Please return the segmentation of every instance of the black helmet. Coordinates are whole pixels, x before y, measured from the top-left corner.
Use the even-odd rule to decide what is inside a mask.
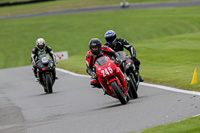
[[[92,54],[95,54],[96,55],[100,53],[101,47],[101,42],[98,38],[94,38],[90,40],[89,45],[89,49],[91,50]]]

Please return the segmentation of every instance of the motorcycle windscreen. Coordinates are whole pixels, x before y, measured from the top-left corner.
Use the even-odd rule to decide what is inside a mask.
[[[107,59],[109,57],[103,56],[99,58],[95,61],[95,65],[96,64],[100,66],[104,65],[105,63],[106,65]]]
[[[119,54],[121,60],[122,58],[123,61],[126,60],[126,56],[127,56],[126,52],[122,51],[118,51],[117,53]]]

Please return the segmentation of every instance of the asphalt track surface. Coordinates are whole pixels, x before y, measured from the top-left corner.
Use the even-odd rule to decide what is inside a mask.
[[[128,104],[122,105],[118,100],[106,95],[104,95],[102,89],[91,88],[89,84],[90,78],[75,76],[59,71],[56,72],[60,79],[55,82],[54,89],[54,93],[50,94],[45,94],[41,86],[34,81],[34,77],[30,66],[5,69],[0,70],[0,81],[0,132],[3,133],[104,133],[123,133],[140,131],[144,129],[168,123],[174,122],[196,115],[200,114],[200,96],[169,91],[151,87],[147,87],[141,84],[138,92],[139,98],[134,100],[130,100]]]
[[[89,84],[90,78],[84,77],[76,76],[59,71],[56,72],[60,79],[55,82],[53,94],[45,94],[41,86],[34,81],[34,77],[30,66],[26,66],[24,67],[12,68],[0,70],[0,132],[3,133],[87,133],[89,132],[100,133],[104,132],[109,133],[123,133],[140,131],[144,129],[185,119],[186,118],[200,114],[200,96],[192,93],[188,94],[160,89],[143,85],[140,85],[138,92],[139,98],[131,101],[126,105],[121,105],[119,101],[107,95],[103,95],[103,91],[101,89],[91,88]]]
[[[54,15],[66,14],[79,13],[97,12],[102,11],[106,11],[123,10],[127,10],[142,9],[159,8],[170,8],[181,7],[194,6],[198,6],[200,5],[200,1],[188,1],[184,2],[167,2],[157,3],[135,4],[129,4],[131,5],[127,8],[121,8],[120,5],[107,6],[101,7],[97,7],[85,8],[69,10],[54,11],[48,12],[39,13],[29,14],[21,15],[6,17],[0,17],[0,20],[11,19],[15,19],[31,17],[41,16]]]

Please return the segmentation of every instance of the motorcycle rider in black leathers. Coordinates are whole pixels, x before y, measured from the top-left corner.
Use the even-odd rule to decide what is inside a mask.
[[[124,39],[120,38],[117,38],[116,35],[115,31],[111,30],[108,30],[105,34],[104,36],[106,41],[106,43],[104,45],[109,47],[113,49],[113,50],[117,52],[118,51],[123,51],[124,49],[124,48],[128,50],[130,52],[131,58],[134,62],[135,65],[138,72],[139,74],[139,70],[140,62],[136,57],[136,51],[133,46],[129,44],[129,42]],[[140,78],[140,82],[142,82],[145,80],[140,76],[139,76]]]
[[[38,61],[38,57],[41,55],[45,54],[49,54],[53,61],[55,66],[56,66],[57,60],[56,62],[56,58],[54,54],[52,49],[50,48],[52,47],[46,46],[45,41],[43,38],[38,38],[36,41],[36,47],[32,49],[31,58],[32,65],[33,65],[32,69],[34,73],[36,79],[35,79],[37,83],[39,81],[38,74],[37,76],[37,71],[36,62]],[[58,79],[58,77],[56,77],[56,72],[54,72],[55,75],[55,79]]]

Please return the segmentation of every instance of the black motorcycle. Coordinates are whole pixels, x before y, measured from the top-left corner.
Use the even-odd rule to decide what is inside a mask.
[[[37,62],[36,63],[37,69],[38,67],[37,71],[39,78],[39,83],[44,87],[44,91],[47,93],[52,93],[53,91],[53,85],[55,81],[55,68],[54,63],[52,59],[50,59],[48,55],[44,54],[45,55],[40,55]]]
[[[139,81],[139,75],[137,71],[136,72],[136,68],[133,61],[130,56],[125,53],[127,52],[122,51],[118,51],[118,55],[119,54],[122,61],[121,68],[127,80],[129,89],[128,93],[129,93],[130,98],[136,99],[137,97],[138,99],[137,89],[138,91]]]

